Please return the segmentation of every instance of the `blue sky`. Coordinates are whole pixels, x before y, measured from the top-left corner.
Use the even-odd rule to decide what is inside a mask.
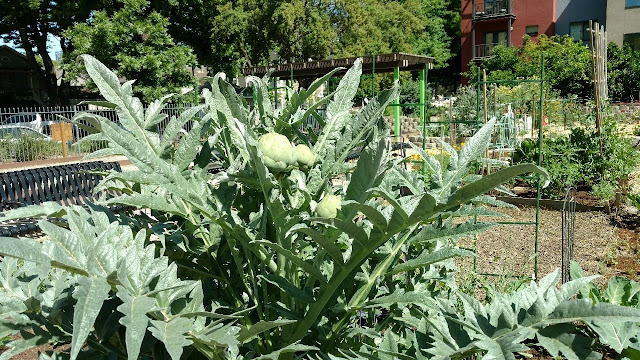
[[[48,46],[48,52],[51,58],[54,60],[56,59],[56,53],[61,51],[60,42],[59,38],[50,35],[48,41],[47,48]],[[8,45],[15,48],[14,44],[4,42],[1,38],[0,41],[0,45]],[[24,50],[20,49],[17,49],[19,52],[24,53]]]

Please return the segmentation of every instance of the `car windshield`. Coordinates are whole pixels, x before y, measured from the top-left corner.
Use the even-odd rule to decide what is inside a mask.
[[[28,136],[39,137],[43,137],[43,135],[34,130],[29,128],[19,127],[14,127],[10,128],[4,128],[0,129],[0,138],[5,139],[10,138],[14,138],[19,137],[23,135]]]
[[[29,122],[35,121],[37,118],[35,114],[17,114],[11,116],[1,123],[5,124],[28,123]]]

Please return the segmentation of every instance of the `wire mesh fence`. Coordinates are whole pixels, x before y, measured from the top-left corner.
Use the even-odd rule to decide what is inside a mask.
[[[11,163],[59,158],[63,156],[62,151],[62,143],[52,138],[50,125],[63,121],[73,123],[73,138],[68,145],[68,156],[83,156],[107,146],[107,142],[94,140],[82,140],[91,133],[91,123],[88,118],[78,117],[78,114],[85,113],[105,118],[116,123],[120,123],[116,110],[86,104],[81,105],[54,107],[28,107],[0,108],[0,163]],[[157,125],[160,135],[168,122],[169,118],[180,115],[183,111],[194,106],[190,104],[178,105],[170,104],[161,111],[167,115],[167,119]],[[184,130],[189,131],[193,125],[190,120],[185,126]],[[205,114],[198,112],[195,116],[200,118]]]

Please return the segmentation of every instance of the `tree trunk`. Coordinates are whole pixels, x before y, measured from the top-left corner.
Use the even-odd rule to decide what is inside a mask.
[[[28,60],[32,66],[36,69],[39,77],[43,80],[48,97],[48,105],[52,106],[61,105],[60,99],[58,93],[57,77],[55,71],[55,67],[47,51],[46,42],[47,44],[47,37],[46,32],[44,35],[35,28],[33,32],[24,28],[19,31],[21,40]],[[33,50],[34,46],[36,48],[43,61],[44,69],[41,68],[36,59],[36,55]],[[32,39],[28,34],[32,34]]]

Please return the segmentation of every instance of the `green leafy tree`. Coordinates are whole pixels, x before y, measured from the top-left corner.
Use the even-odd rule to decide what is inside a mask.
[[[615,101],[628,101],[632,99],[639,99],[640,83],[640,53],[632,48],[627,44],[621,47],[612,42],[608,44],[607,63],[607,70],[609,93],[609,97]]]
[[[243,66],[254,66],[280,62],[305,61],[310,58],[323,59],[330,55],[336,35],[330,23],[326,5],[319,1],[287,0],[270,1],[264,0],[242,0],[236,1],[214,0],[158,1],[151,0],[151,7],[169,19],[168,31],[175,40],[191,47],[197,56],[198,63],[206,66],[214,72],[223,71],[236,75]],[[272,52],[280,55],[276,61],[272,59]]]
[[[448,2],[443,0],[423,1],[412,0],[400,1],[390,1],[372,0],[360,1],[338,0],[332,2],[331,12],[332,22],[337,29],[338,37],[336,52],[336,56],[358,56],[396,52],[406,52],[433,56],[437,67],[442,67],[452,56],[449,46],[452,40],[452,34],[447,33],[447,23],[455,23],[456,18],[448,7]]]
[[[119,76],[126,79],[136,79],[133,89],[146,103],[171,93],[180,93],[181,88],[194,86],[194,82],[188,68],[196,64],[194,55],[188,46],[177,44],[168,33],[168,20],[150,7],[146,0],[124,0],[121,8],[111,13],[103,10],[95,12],[87,22],[78,24],[65,33],[74,46],[74,50],[70,55],[67,66],[72,76],[83,72],[84,65],[75,59],[81,54],[91,54],[115,69]]]
[[[63,56],[72,51],[72,46],[64,35],[64,31],[78,22],[82,22],[89,17],[94,7],[101,7],[108,6],[109,1],[78,0],[62,0],[58,1],[40,0],[13,0],[0,2],[0,36],[6,41],[16,45],[24,50],[27,58],[46,87],[49,105],[62,105],[68,100],[68,82],[63,75],[59,86],[56,73],[57,67],[47,50],[47,40],[52,36],[60,37]]]
[[[502,79],[509,80],[513,79],[540,78],[540,67],[543,51],[545,64],[545,79],[550,89],[557,90],[561,96],[576,95],[582,98],[591,97],[592,92],[591,77],[592,67],[589,49],[580,43],[575,42],[570,36],[556,36],[548,37],[543,34],[538,37],[538,42],[533,42],[525,35],[523,47],[510,47],[498,46],[494,49],[490,58],[483,60],[480,67],[487,70],[489,79]],[[473,66],[467,75],[472,83],[477,80],[477,68]]]

